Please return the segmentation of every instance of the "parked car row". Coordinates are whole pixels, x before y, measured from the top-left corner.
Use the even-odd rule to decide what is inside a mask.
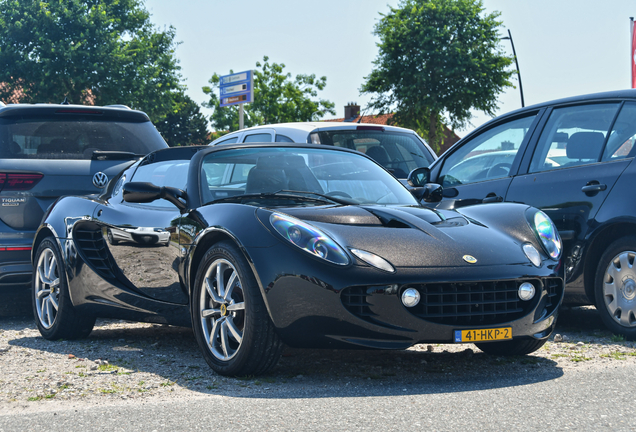
[[[474,343],[485,352],[496,354],[527,354],[541,347],[553,330],[561,302],[596,305],[611,331],[636,339],[636,293],[634,204],[628,198],[634,155],[636,91],[622,91],[560,100],[522,109],[492,120],[457,143],[439,159],[414,132],[401,128],[340,123],[271,124],[226,135],[207,146],[169,149],[145,114],[125,108],[42,105],[0,107],[0,198],[0,257],[3,261],[0,283],[24,285],[31,279],[34,314],[42,336],[53,340],[88,336],[98,316],[192,326],[206,362],[219,373],[229,375],[262,374],[276,363],[283,343],[300,347],[352,347],[399,349],[421,342]]]

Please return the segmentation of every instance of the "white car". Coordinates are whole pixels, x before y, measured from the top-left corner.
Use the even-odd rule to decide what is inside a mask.
[[[214,141],[209,145],[262,142],[306,143],[332,145],[356,150],[368,155],[399,179],[405,180],[411,170],[421,167],[428,167],[437,157],[428,144],[412,130],[398,127],[383,125],[350,123],[344,122],[300,122],[296,123],[285,123],[257,126],[230,133]]]

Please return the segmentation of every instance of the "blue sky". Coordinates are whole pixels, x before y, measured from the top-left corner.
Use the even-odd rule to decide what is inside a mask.
[[[318,96],[336,103],[336,117],[342,117],[347,102],[357,102],[364,107],[371,97],[359,94],[359,88],[373,67],[372,63],[377,55],[377,39],[372,33],[374,25],[383,13],[398,5],[399,0],[323,0],[319,1],[281,0],[270,2],[259,0],[235,0],[231,2],[218,0],[146,0],[145,4],[151,15],[151,21],[161,28],[170,24],[176,28],[176,40],[181,42],[176,52],[190,97],[200,103],[207,99],[201,90],[213,73],[227,74],[231,68],[236,72],[253,68],[267,54],[271,62],[284,63],[291,74],[314,74],[327,77],[327,86]],[[512,32],[519,63],[526,105],[574,95],[627,88],[631,85],[630,71],[629,16],[636,16],[636,3],[632,0],[613,0],[605,2],[585,0],[483,0],[486,12],[501,11],[502,33]],[[510,88],[499,96],[499,115],[520,107],[519,89]],[[462,136],[491,117],[476,112],[471,127],[457,133]],[[502,41],[502,48],[511,54],[510,41]]]

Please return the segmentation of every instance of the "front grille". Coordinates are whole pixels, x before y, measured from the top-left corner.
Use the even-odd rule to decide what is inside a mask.
[[[367,321],[370,321],[372,317],[377,315],[370,310],[370,303],[366,300],[369,295],[367,288],[368,287],[360,286],[346,288],[341,295],[341,301],[346,309],[355,315]]]
[[[108,256],[107,247],[100,228],[79,227],[74,230],[74,240],[78,250],[88,264],[103,277],[114,278],[113,270]]]
[[[410,285],[409,287],[417,289],[421,296],[420,304],[407,310],[413,314],[425,320],[441,324],[466,325],[485,325],[502,323],[520,318],[530,312],[535,305],[539,295],[535,296],[535,301],[521,301],[518,296],[518,285],[524,281],[511,280],[511,281],[470,282],[460,283],[437,283]],[[532,281],[540,294],[541,286],[537,281]]]
[[[547,301],[545,306],[546,314],[552,313],[556,308],[563,294],[563,280],[559,278],[548,278],[543,280],[544,282],[545,289],[547,292],[547,296],[546,294]]]
[[[400,302],[400,295],[407,288],[417,289],[421,297],[419,304],[405,310],[421,319],[434,323],[459,326],[472,326],[495,325],[519,319],[534,310],[542,297],[539,314],[544,316],[554,311],[563,293],[563,282],[558,278],[520,280],[414,284],[403,285],[390,293],[384,290],[385,287],[359,286],[347,287],[342,291],[341,300],[344,307],[351,313],[368,322],[375,322],[381,311],[374,306],[373,296],[390,294],[395,295],[395,301]],[[537,291],[532,301],[521,301],[518,296],[518,286],[524,282],[532,283]]]

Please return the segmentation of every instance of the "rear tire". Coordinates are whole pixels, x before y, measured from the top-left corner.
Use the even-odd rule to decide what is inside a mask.
[[[206,361],[212,369],[221,375],[234,376],[259,375],[273,367],[279,359],[283,345],[275,331],[254,276],[245,258],[235,245],[229,242],[221,242],[211,247],[203,258],[198,270],[192,295],[192,317],[195,336]]]
[[[79,313],[73,305],[69,295],[63,260],[54,237],[48,237],[41,242],[36,252],[35,263],[32,285],[32,299],[33,311],[37,326],[42,336],[48,340],[69,339],[78,339],[87,337],[93,329],[95,322],[95,317]]]
[[[600,258],[595,277],[595,304],[603,322],[612,333],[623,336],[628,340],[636,340],[636,236],[626,236],[611,243]]]
[[[514,340],[496,342],[480,343],[475,344],[480,350],[487,354],[492,355],[504,356],[523,355],[529,354],[534,352],[541,348],[547,341],[547,339],[538,340],[534,339],[512,339]]]

